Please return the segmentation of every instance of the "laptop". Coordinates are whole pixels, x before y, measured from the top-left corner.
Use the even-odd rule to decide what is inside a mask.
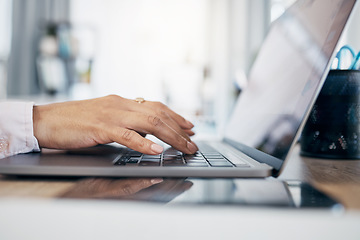
[[[17,175],[74,176],[143,177],[259,177],[278,176],[288,160],[291,151],[299,136],[329,70],[336,46],[351,12],[357,0],[299,0],[294,4],[277,20],[273,23],[252,67],[247,88],[240,94],[221,141],[207,141],[197,142],[200,151],[193,155],[185,155],[172,148],[167,148],[162,155],[144,155],[121,146],[106,145],[85,149],[23,154],[0,160],[0,174]]]

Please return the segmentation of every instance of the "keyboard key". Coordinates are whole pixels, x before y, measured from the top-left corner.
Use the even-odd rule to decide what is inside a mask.
[[[187,166],[182,162],[163,162],[163,166],[165,167],[169,167],[182,166]]]
[[[201,163],[188,163],[184,166],[195,167],[206,167],[210,166],[206,163],[205,163],[199,162]]]
[[[140,166],[159,166],[160,164],[160,158],[150,158],[144,159],[144,157],[143,157],[140,162],[139,165]]]
[[[193,160],[186,160],[186,163],[206,163],[208,162],[204,159],[197,159]]]
[[[208,158],[215,159],[225,159],[223,158],[225,157],[220,154],[204,154],[205,158],[210,159]]]
[[[228,163],[229,161],[225,159],[207,159],[208,162],[213,163],[220,163],[224,162]]]
[[[188,156],[184,156],[184,159],[187,160],[204,160],[204,157],[200,156],[202,157],[198,156],[186,155]]]
[[[201,152],[204,156],[207,155],[217,155],[220,153],[216,151],[201,151]]]
[[[183,163],[185,162],[181,159],[172,159],[170,160],[163,160],[163,164],[168,163]]]
[[[137,162],[141,159],[138,157],[132,157],[125,161],[127,163],[125,164],[132,163],[139,163]]]
[[[188,154],[184,156],[191,156],[198,157],[202,157],[203,155],[199,152],[197,152],[193,154]]]
[[[167,156],[164,156],[163,159],[163,161],[165,161],[178,160],[182,161],[182,157],[180,156],[169,156],[171,157]]]
[[[128,155],[132,157],[141,157],[143,154],[139,152],[135,151],[129,151]]]
[[[160,159],[161,157],[161,155],[146,155],[144,154],[142,159]]]
[[[143,159],[145,158],[141,159],[141,162],[155,162],[159,163],[160,161],[160,159]]]
[[[150,162],[144,161],[146,162],[141,161],[139,164],[139,166],[159,166],[160,164],[160,162],[152,162],[148,161]]]
[[[216,167],[233,167],[233,165],[229,162],[210,162],[211,166]]]
[[[172,155],[176,155],[181,156],[182,154],[182,152],[172,149],[168,150],[167,150],[163,153],[165,156]]]
[[[126,155],[120,155],[116,158],[119,160],[116,161],[115,159],[115,164],[118,165],[124,165],[126,164],[126,160],[127,162],[130,158],[130,156]]]

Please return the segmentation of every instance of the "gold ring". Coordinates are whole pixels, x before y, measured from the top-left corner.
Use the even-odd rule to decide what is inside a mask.
[[[141,97],[137,97],[135,100],[136,102],[140,104],[145,102],[145,99]]]

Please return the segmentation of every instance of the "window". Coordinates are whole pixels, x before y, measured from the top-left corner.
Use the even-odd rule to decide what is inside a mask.
[[[9,56],[10,52],[11,37],[11,33],[12,1],[10,0],[2,0],[0,3],[0,58],[0,99],[2,99],[6,98],[6,91],[7,87],[6,82],[6,68],[7,60]]]
[[[272,0],[271,3],[271,11],[270,9],[271,15],[271,22],[273,21],[283,14],[286,9],[297,0]]]

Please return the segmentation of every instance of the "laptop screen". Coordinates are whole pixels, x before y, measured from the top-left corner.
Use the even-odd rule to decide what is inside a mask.
[[[300,0],[288,9],[283,16],[273,23],[250,73],[248,85],[245,90],[241,93],[226,131],[225,138],[250,156],[260,161],[268,163],[279,170],[297,136],[303,121],[311,109],[312,103],[314,102],[327,73],[330,60],[345,24],[356,1],[352,0]]]

